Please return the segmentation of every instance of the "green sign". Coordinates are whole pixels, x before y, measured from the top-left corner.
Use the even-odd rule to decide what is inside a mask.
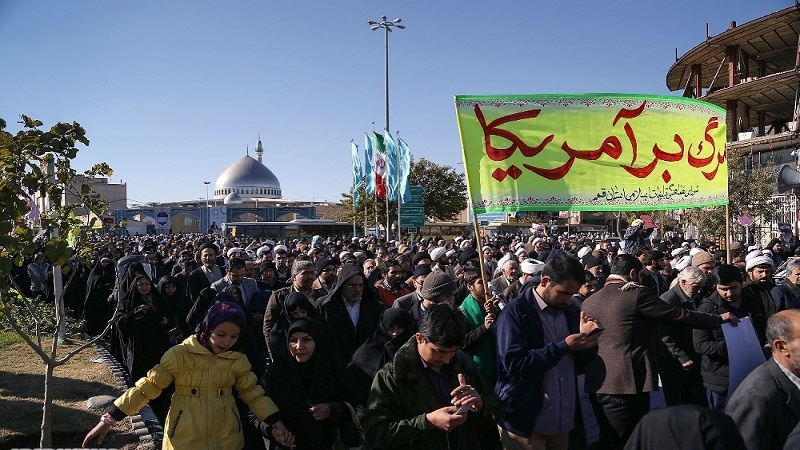
[[[421,186],[410,186],[410,190],[412,198],[410,202],[400,204],[400,216],[399,225],[402,227],[422,227],[425,223],[425,215],[423,199],[425,189]]]

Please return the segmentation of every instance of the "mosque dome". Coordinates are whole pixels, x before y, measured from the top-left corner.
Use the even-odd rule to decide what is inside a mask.
[[[214,198],[223,199],[231,193],[237,194],[243,198],[264,198],[275,199],[282,198],[280,183],[274,173],[261,162],[262,150],[260,138],[256,150],[258,160],[252,158],[249,154],[236,161],[228,167],[220,174],[215,183]]]

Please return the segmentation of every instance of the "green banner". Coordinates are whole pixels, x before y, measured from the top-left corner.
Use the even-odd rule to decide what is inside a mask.
[[[725,110],[713,104],[690,98],[625,94],[578,94],[563,95],[456,96],[455,100],[470,201],[475,212],[580,210],[587,211],[657,210],[728,204],[728,183]]]

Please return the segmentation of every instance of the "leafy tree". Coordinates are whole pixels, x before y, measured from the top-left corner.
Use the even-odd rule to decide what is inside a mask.
[[[731,223],[735,223],[739,215],[745,211],[767,223],[771,222],[776,218],[777,206],[772,198],[776,184],[776,176],[774,171],[761,167],[746,168],[745,163],[745,156],[741,150],[732,150],[728,149],[729,190],[729,210]],[[685,217],[699,228],[707,239],[713,239],[725,236],[725,207],[710,207],[708,208],[696,208],[686,211]]]
[[[434,221],[449,221],[466,208],[468,203],[466,183],[463,174],[457,173],[453,167],[445,165],[440,165],[421,157],[419,161],[411,160],[411,168],[408,180],[409,185],[423,187],[425,192],[423,198],[426,216]],[[352,191],[342,194],[342,203],[346,208],[339,220],[351,222],[355,216],[358,230],[362,228],[366,214],[367,225],[386,224],[386,205],[384,199],[379,199],[374,195],[366,194],[362,185],[359,192],[359,207],[353,211]],[[397,221],[397,201],[389,201],[389,216],[390,224],[395,225]]]
[[[83,207],[101,217],[105,205],[87,184],[76,185],[77,171],[71,167],[72,160],[77,156],[79,144],[89,145],[84,129],[77,123],[57,123],[47,131],[41,130],[42,122],[23,115],[20,122],[24,128],[15,135],[6,131],[6,122],[0,118],[0,218],[0,282],[0,319],[14,330],[41,358],[46,365],[40,447],[51,447],[52,402],[54,397],[52,378],[54,369],[102,337],[85,343],[58,359],[58,330],[66,319],[63,306],[63,290],[56,300],[56,330],[48,350],[42,341],[41,318],[32,300],[24,296],[23,291],[16,283],[12,275],[12,267],[22,267],[25,257],[37,250],[43,251],[57,271],[73,254],[82,262],[91,254],[91,247],[80,245],[86,239],[78,232],[81,222],[74,217],[76,207]],[[31,210],[29,203],[36,198],[47,198],[51,205],[34,221],[26,217]],[[101,163],[84,172],[84,177],[109,176],[112,172],[107,164]],[[28,314],[35,325],[33,330],[24,328],[17,320],[19,309]],[[63,200],[66,190],[76,196],[81,203],[64,204]],[[69,284],[77,271],[73,270],[67,282]],[[9,314],[12,309],[16,309],[15,314]]]

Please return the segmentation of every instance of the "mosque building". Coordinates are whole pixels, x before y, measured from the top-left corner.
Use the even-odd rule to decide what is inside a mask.
[[[148,203],[114,211],[114,219],[117,224],[125,222],[129,230],[138,222],[144,223],[148,232],[154,232],[158,234],[173,233],[191,233],[204,232],[220,228],[224,223],[237,222],[287,222],[293,220],[318,219],[317,205],[313,202],[284,199],[279,179],[271,169],[264,164],[264,148],[259,135],[255,148],[255,158],[251,156],[249,151],[222,171],[214,182],[212,195],[204,199],[163,203]],[[204,182],[207,188],[212,182]]]

